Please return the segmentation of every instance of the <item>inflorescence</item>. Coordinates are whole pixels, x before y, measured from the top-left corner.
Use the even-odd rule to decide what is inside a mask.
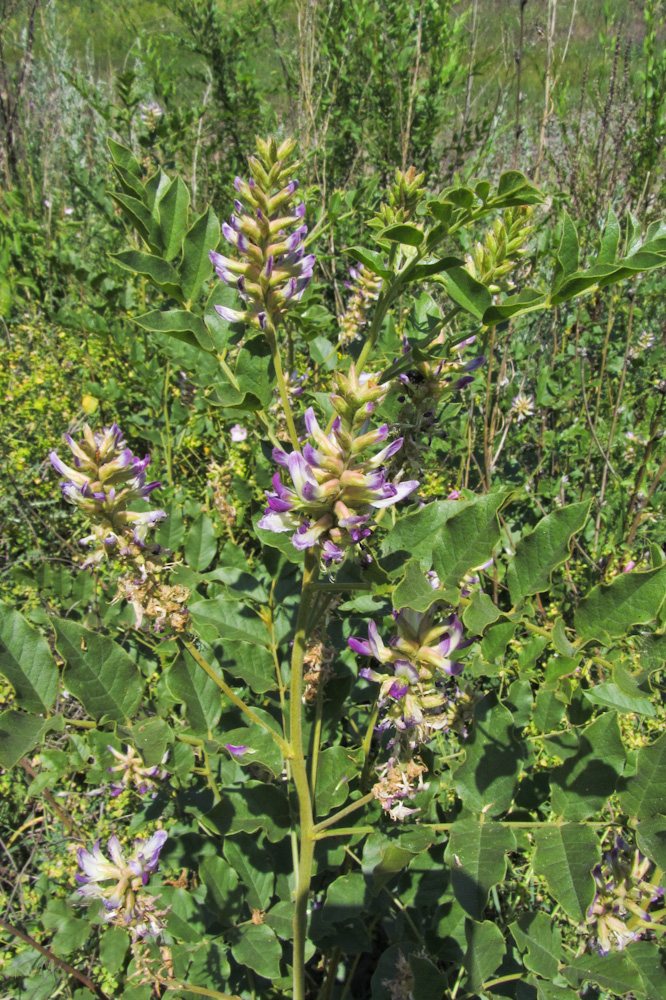
[[[83,437],[77,444],[69,434],[64,437],[74,457],[74,468],[65,464],[54,450],[48,455],[53,467],[66,478],[60,485],[64,498],[88,515],[92,523],[92,532],[80,544],[92,546],[92,550],[82,568],[97,565],[105,558],[116,554],[132,542],[143,547],[149,528],[166,517],[166,512],[158,509],[142,512],[128,511],[129,504],[137,500],[144,500],[162,484],[157,481],[146,483],[146,469],[150,462],[150,455],[139,460],[127,446],[119,427],[115,424],[95,433],[86,423],[83,429]]]
[[[305,203],[294,204],[298,181],[292,177],[299,163],[289,164],[296,143],[290,138],[277,146],[275,140],[265,141],[257,138],[257,155],[249,157],[250,177],[247,182],[236,176],[235,185],[238,196],[234,203],[235,211],[222,227],[222,233],[235,255],[226,256],[211,250],[209,255],[218,276],[228,285],[236,288],[246,307],[241,311],[222,305],[214,306],[221,316],[231,322],[242,322],[265,331],[268,323],[276,328],[289,303],[300,299],[312,276],[315,256],[305,253],[304,242],[308,227],[303,223],[306,208]]]
[[[291,485],[285,486],[278,471],[273,478],[274,491],[267,491],[268,509],[259,523],[260,528],[278,533],[292,531],[292,544],[298,551],[318,547],[325,565],[342,561],[349,546],[362,546],[373,530],[371,519],[374,511],[390,506],[410,495],[420,484],[416,481],[388,483],[383,463],[400,449],[403,440],[399,437],[368,459],[362,456],[373,446],[386,440],[389,430],[386,424],[375,430],[369,430],[369,418],[376,402],[386,394],[386,388],[378,384],[375,376],[357,376],[353,365],[347,378],[338,374],[338,391],[329,398],[337,414],[327,434],[321,428],[311,407],[305,413],[307,433],[314,443],[307,442],[302,450],[288,453],[279,448],[273,449],[273,459],[289,473]]]
[[[118,838],[112,834],[107,843],[110,861],[103,855],[97,840],[91,852],[83,848],[78,849],[77,858],[81,872],[76,875],[79,894],[88,901],[101,900],[105,910],[105,921],[130,930],[134,940],[151,935],[158,935],[164,928],[163,918],[167,910],[157,910],[155,897],[142,891],[147,884],[149,877],[157,868],[160,852],[167,838],[165,830],[159,830],[146,841],[139,839],[135,840],[132,856],[126,859]]]

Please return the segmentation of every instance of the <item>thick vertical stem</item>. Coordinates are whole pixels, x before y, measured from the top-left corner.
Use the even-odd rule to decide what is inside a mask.
[[[305,1000],[305,949],[307,925],[307,904],[311,881],[314,847],[314,818],[303,743],[303,710],[302,701],[304,660],[307,637],[306,633],[310,611],[312,584],[316,582],[318,571],[318,554],[309,549],[305,555],[305,563],[300,606],[296,626],[291,664],[290,714],[291,769],[299,806],[299,856],[296,877],[296,894],[293,924],[293,1000]]]

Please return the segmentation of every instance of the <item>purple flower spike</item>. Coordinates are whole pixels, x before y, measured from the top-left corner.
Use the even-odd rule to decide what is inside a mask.
[[[240,745],[225,744],[225,749],[227,749],[230,754],[235,757],[241,757],[248,752],[249,748],[248,746]]]

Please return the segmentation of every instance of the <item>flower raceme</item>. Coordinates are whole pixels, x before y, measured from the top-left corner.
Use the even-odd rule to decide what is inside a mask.
[[[82,566],[86,567],[98,564],[108,555],[115,554],[122,543],[127,544],[132,540],[138,545],[143,545],[149,528],[167,515],[163,510],[136,512],[126,509],[133,501],[145,499],[162,484],[157,481],[146,483],[146,469],[150,461],[149,454],[139,460],[127,446],[119,427],[115,424],[94,433],[88,424],[84,425],[82,438],[77,444],[68,433],[64,438],[73,455],[74,465],[70,466],[61,460],[56,451],[50,453],[49,458],[56,471],[67,478],[60,484],[64,498],[89,516],[93,524],[92,534],[81,540],[81,545],[94,545],[94,550]]]
[[[469,645],[469,641],[462,642],[463,628],[455,613],[437,623],[438,605],[433,605],[426,613],[420,613],[406,608],[394,615],[398,633],[386,647],[373,620],[369,623],[367,640],[352,637],[348,641],[350,648],[360,655],[374,658],[381,669],[361,668],[360,676],[380,684],[379,706],[384,716],[379,728],[387,728],[393,724],[399,731],[412,730],[417,743],[430,738],[432,731],[447,728],[452,704],[446,683],[461,674],[464,664],[451,657],[455,651]]]
[[[604,855],[602,863],[595,866],[592,872],[596,890],[594,899],[587,912],[586,923],[592,934],[591,944],[602,956],[613,950],[622,951],[629,944],[643,937],[651,924],[662,923],[663,911],[659,910],[652,914],[648,912],[651,904],[663,900],[665,890],[647,879],[652,863],[636,849],[632,853],[622,837],[618,836],[613,847]]]
[[[287,164],[296,145],[292,139],[286,140],[278,147],[274,140],[266,141],[257,139],[257,155],[249,157],[250,178],[247,182],[236,176],[235,185],[238,196],[234,203],[235,211],[222,227],[222,232],[234,255],[227,256],[212,250],[209,255],[218,276],[228,285],[236,288],[246,307],[241,311],[221,305],[214,306],[221,316],[231,322],[244,322],[265,331],[268,321],[276,328],[290,300],[299,300],[312,277],[315,255],[305,253],[304,242],[308,227],[303,223],[305,203],[294,204],[298,183],[292,176],[299,163]]]
[[[350,546],[359,545],[371,534],[371,518],[374,511],[393,505],[411,494],[420,484],[416,481],[389,483],[382,464],[400,449],[403,439],[398,438],[367,459],[362,456],[373,446],[387,440],[388,425],[369,431],[367,416],[372,409],[372,402],[359,403],[357,394],[355,403],[343,389],[343,394],[330,397],[338,413],[328,434],[322,430],[311,407],[305,413],[306,428],[313,443],[307,442],[301,451],[286,452],[279,448],[273,449],[273,459],[288,472],[291,484],[285,485],[278,471],[273,478],[274,491],[267,491],[268,507],[259,524],[260,528],[278,533],[292,531],[292,543],[298,551],[319,546],[325,565],[341,561]],[[363,397],[364,393],[352,369],[351,380]],[[376,382],[367,379],[368,395],[377,389]]]
[[[167,838],[167,832],[159,830],[146,841],[139,839],[135,840],[133,852],[129,859],[125,858],[120,842],[114,834],[108,839],[107,846],[111,861],[102,854],[98,840],[90,851],[80,847],[77,857],[81,872],[76,875],[79,895],[90,901],[101,900],[106,911],[105,920],[127,926],[133,925],[134,937],[157,932],[163,928],[151,897],[139,892],[147,884],[149,876],[156,870],[160,852]]]
[[[143,795],[148,791],[153,791],[157,786],[154,779],[164,780],[168,772],[159,766],[146,767],[141,757],[132,746],[128,746],[125,755],[108,744],[107,748],[120,763],[107,769],[111,773],[119,773],[120,780],[112,786],[112,795],[115,797],[128,788],[135,787],[139,794]],[[162,764],[166,763],[168,756],[168,750],[162,758]]]

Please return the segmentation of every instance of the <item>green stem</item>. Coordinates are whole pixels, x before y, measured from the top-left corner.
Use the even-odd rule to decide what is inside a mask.
[[[310,550],[306,551],[300,604],[296,626],[291,663],[290,714],[290,742],[292,774],[298,800],[300,833],[298,868],[296,872],[296,893],[293,923],[293,1000],[304,1000],[306,987],[305,980],[305,952],[307,921],[307,905],[311,880],[315,841],[313,809],[304,751],[302,698],[303,684],[303,669],[307,638],[306,627],[310,613],[311,589],[318,573],[318,554]]]
[[[169,369],[169,364],[167,361],[165,372],[164,392],[163,409],[165,425],[165,457],[167,468],[167,474],[169,486],[173,486],[172,454],[170,432],[170,426],[168,408]]]
[[[324,839],[333,836],[351,836],[360,834],[364,835],[376,832],[377,828],[370,826],[366,826],[364,827],[338,828],[334,830],[325,830],[315,835],[315,839],[318,840]]]
[[[183,645],[198,665],[205,671],[235,706],[239,708],[253,723],[258,725],[272,736],[285,756],[289,756],[291,749],[290,744],[262,719],[248,706],[240,699],[201,655],[191,641],[180,639]]]
[[[337,822],[348,815],[372,801],[375,797],[373,792],[369,792],[361,798],[355,801],[346,807],[329,817],[315,825],[312,831],[316,834]]]
[[[175,990],[184,990],[188,992],[218,1000],[242,1000],[236,995],[228,994],[176,980],[163,980],[162,983],[168,991]]]
[[[298,451],[300,447],[289,400],[283,372],[275,328],[270,319],[267,319],[265,334],[270,348],[276,375],[276,379],[284,412],[290,439],[294,449]]]

